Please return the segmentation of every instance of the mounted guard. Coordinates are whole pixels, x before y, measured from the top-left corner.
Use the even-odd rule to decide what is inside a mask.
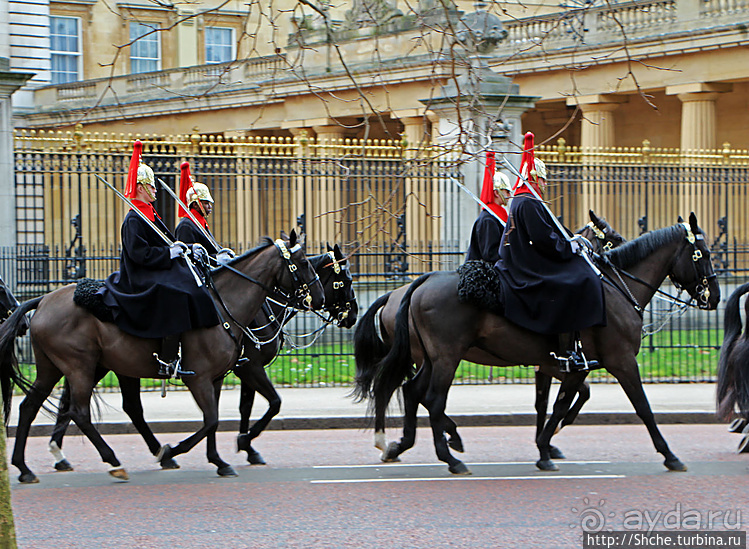
[[[495,266],[500,274],[506,318],[525,328],[538,333],[558,336],[558,353],[552,353],[562,372],[586,370],[599,366],[596,361],[586,360],[580,340],[580,330],[595,326],[606,326],[606,316],[602,282],[596,269],[583,254],[589,243],[580,235],[575,235],[561,225],[543,202],[542,197],[547,185],[547,174],[545,164],[534,156],[534,136],[529,131],[525,137],[523,157],[510,208],[508,221],[499,250],[499,259]]]
[[[499,259],[499,247],[508,217],[508,205],[512,187],[508,177],[495,169],[495,155],[494,151],[487,151],[487,161],[480,198],[484,206],[473,225],[466,260],[483,260],[493,264]]]
[[[156,357],[159,364],[158,376],[187,375],[193,373],[180,369],[179,342],[181,333],[194,329],[215,326],[219,322],[212,299],[188,258],[189,253],[201,254],[196,247],[190,248],[174,238],[153,207],[156,197],[154,171],[141,161],[142,143],[136,140],[129,170],[125,193],[132,206],[121,226],[122,247],[119,271],[112,273],[98,293],[112,312],[115,324],[126,333],[145,338],[162,338],[161,352]]]

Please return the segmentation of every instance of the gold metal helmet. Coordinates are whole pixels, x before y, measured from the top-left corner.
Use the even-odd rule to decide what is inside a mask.
[[[207,201],[211,203],[215,203],[208,188],[206,185],[198,182],[194,182],[192,186],[187,191],[186,195],[188,206],[197,201]]]
[[[547,170],[545,164],[541,159],[535,158],[534,161],[534,167],[531,171],[530,174],[539,178],[547,179]]]
[[[503,190],[512,191],[512,186],[508,177],[508,176],[501,172],[497,171],[494,175],[493,182],[493,187],[495,191]]]
[[[155,186],[155,178],[153,170],[147,165],[141,162],[138,167],[137,174],[137,183],[139,184],[150,185]]]

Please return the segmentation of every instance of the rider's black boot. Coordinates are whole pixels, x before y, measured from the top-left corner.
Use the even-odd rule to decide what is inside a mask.
[[[179,352],[180,334],[169,336],[162,338],[161,354],[155,356],[159,365],[158,377],[169,377],[177,379],[187,375],[194,375],[194,371],[189,371],[181,369],[181,358]]]

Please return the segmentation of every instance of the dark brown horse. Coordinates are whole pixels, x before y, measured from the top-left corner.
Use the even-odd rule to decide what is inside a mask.
[[[20,330],[26,313],[36,308],[29,330],[36,359],[37,378],[31,385],[17,369],[4,367],[0,373],[0,380],[11,379],[22,386],[27,394],[21,405],[12,462],[21,472],[20,483],[38,482],[37,478],[25,463],[25,447],[31,423],[57,382],[65,375],[71,386],[71,418],[98,450],[103,461],[111,465],[110,474],[126,481],[127,474],[112,450],[91,423],[90,402],[98,367],[132,378],[157,378],[158,363],[152,358],[161,343],[157,340],[137,338],[121,331],[114,324],[101,321],[73,301],[75,285],[69,285],[20,306],[0,328],[0,359],[3,366],[15,361],[14,341]],[[203,413],[204,423],[200,430],[172,448],[167,445],[162,447],[159,458],[169,458],[187,452],[207,436],[207,460],[216,465],[220,476],[232,476],[237,473],[217,453],[214,434],[218,425],[218,395],[224,374],[236,364],[241,348],[242,332],[256,315],[267,295],[276,293],[276,287],[315,308],[321,308],[324,302],[323,291],[319,279],[307,260],[293,230],[290,236],[274,241],[266,238],[261,245],[238,257],[211,274],[211,292],[223,322],[215,327],[190,331],[182,336],[183,365],[196,373],[183,379]]]
[[[453,272],[427,274],[416,280],[403,297],[396,319],[395,337],[390,352],[378,365],[375,373],[357,377],[359,394],[374,396],[376,406],[386,406],[392,394],[412,373],[413,357],[418,357],[418,366],[431,371],[428,388],[423,400],[428,409],[437,456],[448,464],[450,471],[457,474],[468,473],[467,466],[450,454],[445,436],[445,406],[449,389],[459,362],[473,346],[492,359],[492,363],[500,365],[536,364],[549,375],[557,373],[557,363],[549,354],[557,348],[556,336],[545,336],[528,331],[495,314],[461,302],[458,298],[458,274]],[[665,458],[664,465],[671,470],[681,471],[687,468],[671,451],[658,429],[642,386],[636,358],[641,342],[642,312],[667,276],[697,301],[700,308],[715,309],[720,301],[720,294],[703,231],[698,227],[695,215],[691,213],[689,223],[681,223],[649,233],[604,254],[600,267],[603,274],[608,325],[582,331],[582,342],[588,358],[596,360],[618,380],[650,434],[656,449]],[[565,375],[551,416],[537,440],[540,456],[536,466],[543,470],[556,470],[550,455],[550,441],[557,426],[567,412],[580,384],[584,381],[588,372],[578,372]],[[417,408],[408,392],[404,392],[406,410]],[[396,443],[387,457],[395,457],[405,449]],[[417,338],[410,338],[409,322],[413,323]]]
[[[362,317],[355,330],[354,341],[354,353],[358,375],[363,376],[358,387],[371,387],[371,383],[366,377],[374,373],[377,363],[386,356],[390,348],[395,327],[395,317],[402,298],[410,285],[405,285],[377,299]],[[625,242],[624,238],[591,210],[589,211],[590,223],[577,232],[590,241],[596,254],[607,251]],[[537,369],[535,375],[536,393],[535,408],[537,412],[537,438],[545,425],[552,377],[546,372]],[[409,393],[408,403],[422,403],[429,384],[430,370],[421,367],[403,386],[403,391]],[[385,429],[387,402],[384,406],[376,406],[374,410],[375,446],[383,452],[381,457],[382,461],[391,461],[387,449]],[[586,381],[580,387],[575,401],[562,421],[561,427],[572,423],[591,394]],[[409,432],[404,432],[401,447],[411,447],[415,440],[416,406],[405,409],[406,416],[414,416],[405,419],[404,426],[409,426]],[[499,366],[493,357],[473,346],[462,359],[486,365]],[[445,429],[449,436],[448,445],[454,450],[462,452],[463,446],[454,421],[446,416]],[[558,448],[551,446],[551,454],[553,459],[561,459],[565,456]],[[557,379],[563,379],[558,370],[550,373]]]
[[[744,453],[749,452],[749,433],[745,430],[749,420],[749,327],[743,326],[740,311],[740,303],[741,297],[749,292],[749,282],[738,287],[731,295],[727,301],[724,315],[724,337],[719,358],[717,380],[717,419],[726,420],[734,419],[729,430],[745,434],[739,444],[738,451]],[[749,298],[744,302],[745,312],[745,322],[749,322]]]
[[[257,341],[250,341],[246,336],[243,342],[244,352],[238,366],[233,370],[241,382],[239,435],[237,441],[238,449],[247,452],[250,464],[264,464],[262,457],[251,445],[251,441],[260,435],[275,415],[280,411],[281,399],[266,372],[265,367],[270,364],[282,347],[284,340],[283,325],[295,315],[296,309],[290,310],[287,304],[268,299],[248,328]],[[318,275],[323,288],[325,299],[324,311],[329,315],[322,320],[328,325],[335,322],[338,326],[348,328],[356,322],[358,309],[348,262],[337,243],[332,249],[329,245],[327,253],[309,257],[309,262]],[[141,401],[139,379],[122,376],[118,376],[122,396],[123,408],[146,443],[151,453],[157,455],[162,446],[144,419]],[[50,439],[49,448],[55,458],[54,468],[60,471],[72,471],[72,466],[62,453],[63,439],[71,419],[69,414],[70,404],[69,386],[66,381],[58,409],[57,420]],[[249,422],[255,392],[259,392],[269,403],[268,411],[250,427]],[[179,467],[174,460],[162,458],[161,468],[170,469]],[[96,372],[99,380],[108,372],[100,367]]]

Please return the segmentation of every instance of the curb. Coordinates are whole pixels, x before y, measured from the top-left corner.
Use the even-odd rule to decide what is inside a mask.
[[[267,429],[276,430],[371,429],[373,425],[372,419],[360,417],[316,417],[296,418],[290,417],[273,419]],[[535,414],[473,414],[469,415],[450,415],[460,427],[534,426],[536,421]],[[592,412],[581,414],[574,422],[580,425],[612,425],[641,424],[642,422],[634,412]],[[654,414],[659,425],[672,424],[720,424],[713,412],[665,412]],[[154,433],[195,433],[202,427],[202,421],[186,420],[149,421],[150,426]],[[138,434],[132,423],[105,423],[95,424],[101,435],[126,434]],[[32,425],[29,436],[50,436],[54,426],[50,424]],[[222,420],[218,427],[218,431],[238,432],[239,420]],[[402,428],[402,417],[388,418],[388,428]],[[425,427],[429,425],[427,417],[418,417],[418,427]],[[67,434],[81,434],[80,430],[72,424]],[[15,437],[16,427],[10,426],[7,433],[9,437]]]

